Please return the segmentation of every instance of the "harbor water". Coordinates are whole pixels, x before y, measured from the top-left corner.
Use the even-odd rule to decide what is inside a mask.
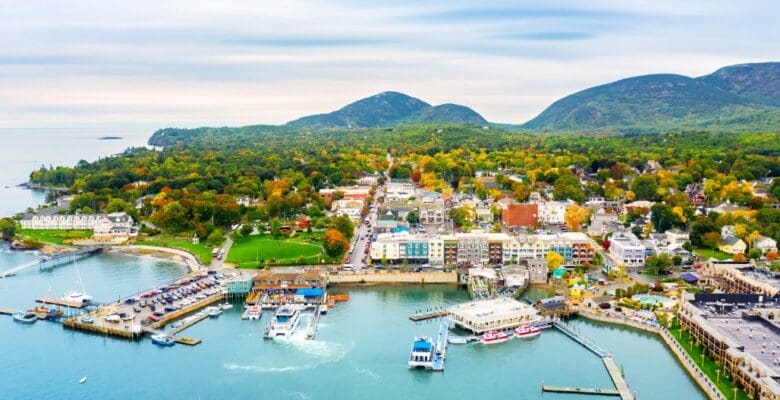
[[[536,339],[526,341],[514,340],[498,345],[450,345],[446,372],[409,371],[405,364],[413,336],[436,334],[437,320],[413,323],[407,317],[420,309],[450,305],[469,300],[465,291],[448,285],[339,288],[351,297],[321,318],[317,340],[305,340],[305,318],[295,337],[285,341],[263,340],[263,327],[271,315],[266,311],[260,321],[240,320],[241,307],[237,306],[217,318],[208,318],[182,333],[203,340],[201,345],[160,348],[147,339],[135,342],[66,330],[56,323],[41,321],[31,325],[15,324],[9,316],[0,316],[0,399],[147,399],[151,398],[312,399],[484,398],[491,399],[602,399],[540,392],[541,382],[551,385],[611,388],[611,381],[599,358],[558,332],[549,329]],[[66,290],[80,289],[79,274],[85,290],[99,302],[109,302],[174,278],[186,272],[183,265],[151,258],[103,254],[46,272],[32,268],[7,279],[0,279],[0,308],[31,308],[34,298],[44,295],[59,296]],[[611,351],[639,399],[701,399],[705,398],[657,338],[646,334],[614,326],[575,321],[571,324],[583,334]],[[0,272],[31,259],[35,253],[4,250],[0,262]],[[82,376],[89,377],[86,383],[78,384]]]

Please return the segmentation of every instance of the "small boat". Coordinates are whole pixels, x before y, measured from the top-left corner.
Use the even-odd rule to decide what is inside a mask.
[[[262,312],[262,310],[260,306],[254,305],[249,308],[249,319],[252,320],[256,320],[260,319]]]
[[[223,309],[221,310],[226,310],[231,309],[233,308],[233,304],[229,303],[224,303],[219,306]]]
[[[83,293],[78,291],[72,290],[64,293],[62,300],[64,300],[84,304],[90,303],[94,299],[86,293]]]
[[[523,339],[529,339],[534,338],[539,336],[542,330],[538,328],[531,325],[524,325],[526,326],[519,327],[515,329],[515,337]]]
[[[466,344],[474,342],[479,340],[479,338],[474,336],[462,337],[464,336],[450,336],[452,337],[448,337],[448,343],[453,344]]]
[[[89,316],[85,316],[81,318],[81,322],[87,324],[94,324],[94,319],[91,317]]]
[[[112,314],[105,317],[104,318],[105,321],[108,322],[114,323],[118,323],[121,321],[121,317],[117,314]]]
[[[87,377],[85,376],[84,376],[79,380],[79,384],[83,384],[87,381]]]
[[[206,311],[210,318],[215,318],[222,314],[223,310],[219,307],[208,307],[207,306]]]
[[[36,314],[31,312],[24,312],[20,311],[13,314],[13,320],[20,323],[29,324],[34,323],[38,318]]]
[[[151,336],[151,339],[154,344],[167,347],[172,346],[175,344],[175,339],[171,336],[163,334],[157,334]]]
[[[480,340],[482,344],[493,344],[502,343],[512,338],[514,333],[502,331],[490,331],[481,336]]]

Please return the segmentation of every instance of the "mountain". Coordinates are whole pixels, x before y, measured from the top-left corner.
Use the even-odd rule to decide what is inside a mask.
[[[288,122],[286,126],[298,128],[304,127],[317,128],[364,128],[390,126],[405,123],[463,123],[484,124],[488,123],[483,117],[470,108],[461,105],[451,104],[444,104],[437,106],[433,106],[419,99],[397,92],[385,92],[356,101],[330,113],[307,116]]]
[[[657,74],[629,78],[583,90],[556,101],[536,117],[522,126],[527,129],[546,131],[593,131],[644,132],[674,129],[749,130],[780,130],[780,63],[763,63],[738,65],[722,68],[712,74],[697,78],[671,74]]]

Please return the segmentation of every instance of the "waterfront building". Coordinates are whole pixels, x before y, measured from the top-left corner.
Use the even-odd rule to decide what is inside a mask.
[[[259,292],[270,289],[273,290],[289,290],[294,291],[298,289],[308,288],[325,287],[327,283],[327,272],[317,268],[312,268],[308,269],[296,267],[274,267],[276,268],[262,270],[257,273],[253,279],[254,283],[253,288],[253,292]]]
[[[93,230],[93,236],[97,238],[118,237],[127,237],[135,235],[136,231],[133,229],[134,221],[129,215],[123,212],[106,214],[73,214],[27,215],[20,221],[22,228],[39,230],[44,229],[75,230]]]
[[[503,297],[495,299],[475,301],[454,306],[448,309],[450,320],[457,326],[476,334],[480,334],[493,330],[506,330],[541,321],[538,311],[529,305],[510,298]]]
[[[763,269],[757,269],[752,262],[741,262],[710,260],[704,265],[703,272],[706,274],[704,278],[707,284],[728,293],[741,293],[758,294],[775,297],[780,291],[780,277],[775,272]]]
[[[696,344],[704,346],[708,355],[723,366],[726,373],[754,399],[765,400],[780,400],[780,325],[776,322],[780,315],[780,305],[775,298],[771,298],[758,294],[724,294],[698,293],[694,295],[687,294],[680,306],[679,317],[681,327],[690,334]]]
[[[633,233],[624,231],[622,232],[616,232],[610,239],[610,253],[618,262],[628,266],[642,266],[645,262],[647,254],[646,252],[647,248]]]

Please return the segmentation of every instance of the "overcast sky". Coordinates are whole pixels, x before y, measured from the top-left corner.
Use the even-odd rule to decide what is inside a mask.
[[[699,76],[729,64],[780,60],[780,1],[701,0],[623,1],[537,1],[491,2],[483,7],[468,1],[277,1],[106,1],[102,0],[32,1],[0,0],[0,127],[75,127],[88,125],[182,127],[282,123],[303,115],[334,110],[352,101],[386,90],[400,91],[434,104],[450,102],[468,105],[493,122],[521,123],[533,117],[558,98],[587,87],[635,75],[660,72]]]

